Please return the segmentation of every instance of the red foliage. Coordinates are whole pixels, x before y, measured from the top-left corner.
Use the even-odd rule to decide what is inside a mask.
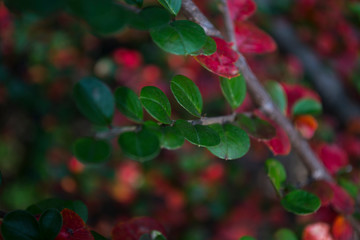
[[[272,125],[276,127],[276,136],[273,138],[269,140],[265,140],[264,142],[274,154],[275,155],[286,155],[290,153],[291,148],[291,144],[289,139],[285,131],[280,127],[274,124]]]
[[[139,68],[142,63],[142,58],[141,54],[137,51],[123,48],[118,48],[120,49],[115,50],[113,54],[113,55],[114,60],[117,64],[122,65],[126,68],[133,69]]]
[[[319,222],[317,223],[311,224],[306,227],[303,232],[303,235],[302,240],[333,240],[333,239],[330,233],[330,226],[326,223]]]
[[[275,51],[277,47],[275,41],[266,33],[251,23],[237,21],[235,24],[235,29],[236,43],[238,48],[240,52],[245,53],[266,53]]]
[[[335,174],[338,170],[345,166],[349,163],[348,158],[348,157],[345,151],[337,145],[333,144],[334,145],[323,144],[319,144],[321,145],[317,146],[316,152],[318,156],[328,170],[331,174]]]
[[[255,2],[252,0],[229,0],[231,1],[227,1],[231,17],[234,21],[241,21],[245,20],[255,13],[257,7]]]
[[[343,189],[339,186],[333,183],[329,183],[334,193],[334,196],[331,202],[331,203],[335,210],[345,214],[352,214],[354,211],[354,205],[355,205],[354,201],[348,193]]]
[[[165,236],[165,231],[161,224],[159,223],[155,220],[151,218],[145,217],[139,217],[126,222],[121,222],[119,223],[113,228],[112,233],[112,239],[115,240],[138,240],[143,234],[150,233],[154,230],[156,230],[160,232]]]
[[[309,115],[302,115],[295,118],[295,126],[304,138],[308,139],[312,138],[315,132],[318,127],[318,125],[317,121],[313,116]]]
[[[217,47],[217,51],[213,54],[209,56],[201,55],[196,56],[195,59],[204,67],[210,71],[220,76],[228,78],[232,78],[238,76],[239,74],[238,68],[235,65],[235,64],[239,57],[237,53],[231,48],[232,44],[228,43],[222,39],[217,37],[213,37],[216,43]]]
[[[335,239],[336,240],[349,240],[353,239],[353,229],[350,223],[342,216],[338,216],[333,223],[332,228],[332,233]]]
[[[334,195],[333,191],[328,182],[320,180],[312,183],[305,188],[308,191],[316,195],[320,198],[321,202],[321,206],[325,206],[329,204],[330,204],[331,200],[333,199]]]
[[[73,211],[69,209],[64,209],[60,212],[63,218],[63,224],[59,234],[58,235],[55,239],[56,240],[94,240],[94,239],[91,233],[88,229],[85,223],[78,214]]]

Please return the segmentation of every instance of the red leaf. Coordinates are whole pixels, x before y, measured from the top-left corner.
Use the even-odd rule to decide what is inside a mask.
[[[350,223],[342,216],[338,216],[333,223],[332,228],[332,233],[335,239],[336,240],[352,240],[353,238],[353,229]]]
[[[243,22],[237,21],[235,24],[235,33],[237,45],[240,52],[245,53],[266,53],[270,52],[275,51],[277,47],[275,41],[266,33],[254,25],[250,23]]]
[[[331,202],[331,203],[335,210],[345,214],[352,214],[354,211],[354,201],[348,193],[343,189],[339,186],[333,183],[329,183],[334,193],[334,196]]]
[[[231,18],[235,21],[241,21],[245,20],[255,13],[256,9],[256,3],[252,0],[230,0],[228,1],[227,1],[230,12]]]
[[[333,239],[330,233],[330,226],[326,223],[319,222],[319,223],[310,224],[304,229],[303,234],[302,240],[333,240]]]
[[[143,234],[150,233],[154,230],[160,231],[163,235],[165,235],[165,231],[161,224],[156,221],[156,220],[146,217],[139,217],[126,222],[121,222],[119,223],[113,228],[112,233],[112,239],[115,240],[138,240]]]
[[[313,182],[304,189],[316,195],[320,198],[321,202],[321,205],[324,206],[329,205],[332,200],[334,196],[334,195],[333,191],[328,182],[320,180],[315,182]]]
[[[239,71],[235,64],[239,57],[237,53],[231,48],[232,44],[227,42],[222,39],[217,37],[213,37],[216,43],[217,47],[217,51],[213,54],[209,56],[201,55],[194,57],[201,65],[210,71],[222,77],[231,78],[235,77],[239,75]]]
[[[301,134],[304,138],[308,139],[312,138],[315,132],[318,127],[318,125],[317,121],[313,116],[309,115],[300,115],[302,116],[298,116],[295,120],[295,125],[297,129]]]
[[[63,218],[63,224],[59,234],[58,235],[55,239],[56,240],[94,240],[94,239],[91,233],[88,229],[86,225],[79,215],[73,211],[65,208],[61,212],[61,214]]]
[[[272,125],[276,127],[276,136],[273,138],[269,140],[265,140],[264,142],[269,148],[273,153],[275,155],[286,155],[290,153],[291,148],[291,144],[289,139],[285,131],[280,127],[274,124]]]
[[[331,174],[334,174],[340,169],[348,164],[348,157],[345,151],[343,150],[338,146],[334,144],[332,145],[325,144],[321,144],[317,147],[316,152],[317,154],[320,159]]]

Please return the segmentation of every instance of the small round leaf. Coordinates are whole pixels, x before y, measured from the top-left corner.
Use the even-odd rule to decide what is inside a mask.
[[[74,154],[77,159],[84,163],[101,163],[107,160],[109,157],[111,153],[111,147],[107,141],[103,140],[98,140],[91,138],[80,138],[75,142],[74,147]]]
[[[303,115],[307,114],[314,115],[319,115],[322,111],[322,107],[321,103],[314,99],[310,98],[303,98],[305,99],[301,99],[296,102],[293,107],[292,110],[293,115]]]
[[[181,7],[181,4],[182,0],[158,0],[161,5],[168,10],[168,11],[174,15],[177,15]]]
[[[270,179],[276,190],[280,193],[282,186],[286,179],[286,173],[285,169],[281,163],[275,159],[268,159],[267,161],[266,159],[265,165],[267,174]]]
[[[245,98],[246,94],[246,84],[243,75],[238,76],[230,79],[222,77],[220,77],[220,83],[223,94],[228,102],[232,108],[232,109],[236,109],[237,108],[241,105]]]
[[[220,142],[220,138],[218,133],[214,130],[208,126],[200,125],[193,125],[190,123],[184,120],[177,120],[175,124],[175,127],[177,127],[186,139],[191,143],[195,145],[207,147],[214,146],[218,145]]]
[[[212,147],[207,148],[215,155],[220,158],[228,160],[237,159],[245,155],[248,151],[250,147],[250,140],[246,132],[239,128],[231,124],[226,124],[222,125],[218,124],[214,124],[209,126],[218,133],[220,137],[220,144]]]
[[[207,38],[206,34],[201,26],[193,22],[185,20],[178,20],[180,21],[175,21],[157,28],[151,29],[150,33],[153,40],[159,47],[168,52],[173,54],[180,55],[185,55],[190,54],[199,50],[205,45]]]
[[[9,240],[15,239],[18,240],[41,240],[40,228],[36,218],[26,211],[21,210],[17,210],[6,214],[1,225],[1,232],[4,239]]]
[[[55,239],[59,232],[60,232],[62,225],[62,217],[59,211],[53,208],[54,209],[49,209],[42,213],[39,221],[40,229],[41,233],[43,237],[50,240]]]
[[[161,146],[164,148],[172,150],[180,148],[184,143],[184,138],[181,133],[176,127],[172,126],[165,126],[161,128],[161,130],[162,134],[160,138]]]
[[[301,190],[294,190],[286,195],[281,201],[281,203],[286,210],[293,213],[297,214],[302,215],[310,214],[316,212],[320,207],[321,206],[321,202],[319,198],[315,195],[311,193]]]
[[[280,111],[284,113],[286,109],[287,105],[287,98],[285,92],[283,88],[278,82],[272,81],[268,81],[267,83],[266,81],[265,87],[272,99],[277,106],[280,110]]]
[[[143,111],[141,103],[138,97],[134,91],[129,88],[125,87],[120,87],[116,89],[115,94],[115,98],[116,106],[119,110],[122,113],[127,117],[137,122],[141,122],[143,118]]]
[[[275,240],[297,240],[297,238],[294,232],[288,229],[284,228],[283,229],[279,229],[278,232],[277,230],[274,236],[275,238]]]
[[[158,88],[152,86],[148,86],[141,89],[140,100],[142,104],[146,110],[152,117],[158,121],[166,124],[170,124],[171,122],[171,106],[169,101],[165,94]]]
[[[201,94],[199,89],[195,84],[195,83],[188,78],[179,74],[172,79],[170,87],[172,92],[174,95],[179,104],[191,114],[197,117],[201,117],[202,108],[203,106],[203,102]]]
[[[137,132],[125,132],[119,136],[118,142],[125,155],[131,158],[142,162],[153,159],[159,154],[160,150],[160,145],[159,138],[155,134],[150,131],[146,129],[142,129],[141,131]]]

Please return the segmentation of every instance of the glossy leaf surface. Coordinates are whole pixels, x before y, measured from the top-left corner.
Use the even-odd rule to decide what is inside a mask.
[[[284,89],[282,87],[280,84],[274,81],[267,81],[265,85],[266,89],[270,95],[272,99],[277,106],[280,110],[281,112],[285,113],[287,106],[287,100]]]
[[[276,136],[276,129],[268,122],[256,116],[252,116],[250,117],[243,114],[238,114],[236,120],[237,118],[236,123],[237,123],[239,127],[246,131],[249,135],[255,138],[264,140],[266,139],[270,139]]]
[[[118,142],[121,148],[125,155],[135,160],[142,162],[153,159],[159,154],[160,150],[160,145],[159,138],[155,134],[150,131],[146,129],[142,129],[141,131],[135,132],[128,132],[122,133],[119,137]]]
[[[237,108],[241,105],[244,100],[246,96],[246,84],[243,75],[241,75],[230,79],[222,77],[220,77],[220,84],[222,92],[228,102],[232,108],[232,109],[236,109]]]
[[[201,55],[207,56],[211,55],[215,53],[217,49],[217,46],[215,40],[211,37],[208,36],[204,45],[201,49],[197,51],[190,54],[190,55],[194,56]]]
[[[195,84],[193,81],[186,77],[181,75],[177,75],[172,79],[170,87],[172,92],[179,104],[191,114],[197,117],[201,117],[203,102],[201,94],[199,89]]]
[[[193,125],[190,123],[184,120],[177,120],[175,124],[175,127],[177,127],[186,139],[190,142],[195,145],[207,147],[215,146],[219,144],[220,142],[220,138],[217,132],[208,126],[200,125]]]
[[[180,131],[176,127],[170,126],[165,126],[161,128],[162,135],[160,136],[161,147],[172,150],[180,148],[184,143],[184,138]]]
[[[193,22],[185,20],[178,20],[166,25],[151,29],[150,33],[153,40],[157,45],[165,51],[173,54],[180,55],[187,55],[197,51],[201,49],[205,44],[207,40],[207,37],[202,27],[199,25]]]
[[[158,121],[166,124],[170,124],[171,122],[171,106],[169,101],[165,94],[159,89],[156,87],[150,86],[148,86],[141,89],[140,100],[142,104],[146,110],[152,117]]]
[[[295,190],[285,195],[285,196],[281,201],[281,203],[286,210],[293,213],[297,214],[302,215],[310,214],[317,211],[320,207],[321,206],[321,202],[319,198],[315,195],[311,193],[301,190]]]
[[[305,98],[297,101],[294,105],[292,109],[292,114],[295,115],[303,115],[307,114],[314,115],[319,115],[322,111],[322,107],[321,103],[314,99],[310,98]]]
[[[285,169],[281,163],[278,160],[274,159],[267,159],[265,165],[267,174],[270,179],[276,190],[280,193],[287,176],[286,173]]]
[[[85,240],[94,240],[93,236],[80,216],[73,211],[65,208],[61,212],[62,218],[63,220],[63,224],[59,234],[58,235],[55,239],[56,240],[80,240],[78,239]]]
[[[245,131],[231,124],[226,124],[222,125],[218,124],[214,124],[209,126],[216,131],[220,137],[220,144],[212,147],[208,147],[209,151],[218,157],[223,159],[230,160],[237,159],[245,155],[248,151],[250,147],[250,140],[248,136]]]
[[[177,15],[181,7],[182,0],[158,0],[161,5],[165,8],[171,13],[174,15]]]
[[[141,103],[138,97],[134,91],[129,88],[125,87],[120,87],[116,89],[115,94],[115,100],[117,109],[129,118],[137,122],[141,122],[143,119],[143,111]]]

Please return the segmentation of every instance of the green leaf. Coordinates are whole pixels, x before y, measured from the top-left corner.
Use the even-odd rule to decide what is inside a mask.
[[[75,143],[73,149],[75,157],[80,161],[86,164],[95,164],[102,163],[107,160],[108,160],[111,153],[111,147],[110,145],[107,141],[103,140],[97,140],[93,138],[79,138]]]
[[[164,235],[160,232],[156,230],[154,230],[151,232],[151,236],[153,240],[166,240],[165,236],[162,236]]]
[[[142,162],[153,159],[159,154],[160,150],[160,145],[158,137],[150,131],[146,129],[142,129],[141,131],[137,132],[128,132],[122,133],[119,137],[118,142],[125,155],[131,158]]]
[[[289,230],[290,229],[282,228],[284,229],[280,229],[277,231],[276,232],[274,236],[275,238],[275,240],[297,240],[297,238],[293,231]]]
[[[176,127],[172,126],[165,126],[161,128],[161,130],[162,132],[160,140],[161,144],[161,147],[172,150],[180,148],[184,143],[184,138],[181,133]]]
[[[321,114],[322,110],[322,106],[321,103],[314,99],[310,98],[304,98],[299,100],[293,105],[292,111],[293,115],[305,115],[303,114],[317,115]]]
[[[104,84],[100,81],[95,78],[91,77],[86,77],[80,81],[75,84],[74,91],[74,95],[77,106],[84,115],[91,121],[96,124],[101,125],[107,125],[111,124],[114,113],[115,103],[114,98],[109,88]]]
[[[82,202],[78,200],[74,201],[70,200],[66,200],[55,198],[50,198],[52,199],[47,199],[39,202],[35,204],[33,204],[26,209],[29,212],[34,215],[39,215],[48,209],[56,208],[58,211],[62,211],[65,207],[75,212],[86,222],[88,217],[88,210],[86,205]]]
[[[222,77],[220,77],[220,83],[223,94],[228,102],[232,108],[232,109],[236,109],[237,108],[241,105],[245,98],[246,94],[246,84],[243,75],[238,76],[230,79]]]
[[[159,89],[155,87],[151,86],[148,86],[141,89],[140,100],[142,104],[146,110],[152,117],[158,121],[166,124],[170,124],[171,122],[171,106],[169,101],[164,93]]]
[[[175,21],[157,28],[151,29],[150,33],[153,40],[159,47],[168,52],[173,54],[180,55],[185,55],[190,54],[199,50],[205,45],[207,38],[206,34],[201,26],[193,22],[185,20],[178,20],[180,21]]]
[[[179,104],[191,114],[197,117],[201,117],[202,108],[203,106],[203,102],[201,94],[199,89],[195,84],[193,81],[186,77],[181,75],[177,75],[172,79],[170,87],[172,92]]]
[[[357,185],[350,181],[344,178],[339,178],[338,181],[339,185],[345,189],[347,193],[353,197],[354,199],[358,195],[359,189]]]
[[[145,233],[144,235],[143,233],[139,239],[140,240],[152,240],[152,238],[150,234],[149,233]]]
[[[237,159],[245,155],[248,151],[250,147],[250,140],[246,132],[239,128],[229,123],[223,125],[217,124],[210,125],[210,127],[216,131],[220,137],[220,144],[212,147],[207,148],[215,155],[220,158],[228,160]]]
[[[168,10],[168,11],[174,15],[177,15],[181,7],[182,0],[158,0],[161,5]]]
[[[94,231],[91,231],[91,233],[94,238],[94,240],[106,240],[108,239],[98,233]]]
[[[204,55],[207,56],[211,55],[215,53],[217,49],[217,46],[215,40],[211,37],[208,36],[204,45],[201,49],[197,51],[190,54],[192,56]]]
[[[133,13],[122,6],[118,4],[111,0],[67,0],[70,8],[71,13],[85,20],[89,25],[96,33],[103,34],[110,34],[115,33],[119,31],[124,28],[128,21],[132,17]]]
[[[178,128],[185,138],[186,139],[193,144],[200,146],[209,147],[218,145],[220,142],[220,138],[217,132],[208,126],[200,125],[193,125],[190,123],[184,120],[177,120],[174,126]]]
[[[1,233],[5,240],[41,240],[40,228],[36,218],[29,213],[25,211],[21,210],[16,210],[5,215],[5,216],[1,225]]]
[[[281,193],[281,188],[282,188],[287,176],[286,173],[285,169],[281,163],[275,159],[269,159],[265,161],[265,166],[267,174],[271,181],[277,191],[277,192]]]
[[[143,119],[143,111],[141,103],[138,97],[134,91],[129,88],[125,87],[120,87],[116,89],[115,94],[115,100],[117,109],[127,117],[137,122],[141,122]]]
[[[62,225],[62,217],[60,213],[57,209],[49,209],[42,213],[42,214],[39,221],[40,229],[42,235],[44,239],[51,240],[55,239],[59,232],[60,232]]]
[[[249,117],[243,114],[238,114],[236,118],[236,123],[251,136],[258,139],[263,139],[265,140],[270,139],[276,136],[276,130],[270,123],[255,116],[253,116]]]
[[[285,92],[283,88],[278,82],[274,81],[268,81],[267,83],[266,81],[265,87],[272,99],[277,106],[280,110],[280,111],[284,113],[286,111],[287,103],[287,98]]]
[[[256,240],[256,239],[250,236],[245,236],[239,239],[240,240]]]
[[[294,190],[286,195],[281,201],[281,203],[286,210],[293,213],[297,214],[302,215],[310,214],[316,212],[320,207],[321,206],[321,202],[319,198],[315,195],[311,193],[301,190]]]

